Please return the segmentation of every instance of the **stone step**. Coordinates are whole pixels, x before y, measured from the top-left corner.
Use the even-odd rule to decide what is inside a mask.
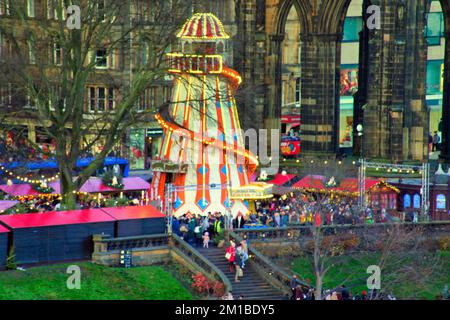
[[[234,282],[235,273],[229,271],[229,264],[225,257],[225,248],[219,248],[214,247],[210,248],[196,248],[200,254],[201,254],[225,274],[232,284],[233,297],[238,298],[241,294],[244,298],[244,300],[280,300],[282,297],[282,293],[276,290],[251,267],[251,261],[248,261],[244,270],[244,275],[238,283]]]

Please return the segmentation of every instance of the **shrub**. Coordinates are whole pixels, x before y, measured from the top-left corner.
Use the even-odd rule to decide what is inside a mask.
[[[224,295],[225,289],[224,285],[219,281],[211,281],[206,278],[207,277],[200,272],[192,276],[193,281],[192,286],[192,287],[197,293],[202,294],[208,294],[213,295],[217,297],[220,297]]]
[[[450,249],[450,236],[444,236],[438,240],[439,249],[445,251]]]

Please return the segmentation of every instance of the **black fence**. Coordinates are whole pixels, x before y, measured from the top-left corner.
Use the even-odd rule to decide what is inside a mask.
[[[6,265],[7,256],[8,250],[8,237],[9,233],[7,232],[1,232],[0,230],[0,270],[1,270],[5,269]],[[1,225],[0,227],[1,229]]]

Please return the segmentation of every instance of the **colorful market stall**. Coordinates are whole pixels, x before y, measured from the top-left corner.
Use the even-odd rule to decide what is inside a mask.
[[[239,187],[231,188],[230,193],[230,199],[233,201],[243,201],[248,207],[247,211],[241,213],[245,214],[249,211],[253,212],[256,211],[256,201],[261,200],[269,199],[273,197],[272,191],[273,185],[268,183],[260,182],[255,182]]]
[[[15,260],[22,264],[69,260],[90,259],[93,249],[92,235],[99,234],[114,235],[115,219],[100,209],[90,209],[86,210],[80,210],[42,213],[35,213],[15,215],[6,215],[0,216],[0,223],[12,232],[12,242],[9,246],[14,246]]]
[[[376,213],[384,209],[390,213],[397,213],[397,197],[401,190],[381,179],[371,179],[369,178],[365,180],[365,185],[366,201]],[[354,178],[343,178],[338,187],[332,188],[335,190],[351,197],[357,197],[359,193],[358,183],[358,179]]]
[[[421,191],[422,185],[420,179],[391,179],[388,181],[400,190],[398,205],[398,209],[408,215],[413,215],[414,212],[421,214],[421,210],[422,196]],[[434,183],[430,185],[430,192],[429,196],[430,202],[430,206],[429,211],[431,220],[436,221],[441,221],[450,220],[450,182],[445,183]]]
[[[142,235],[163,234],[165,231],[165,215],[154,207],[152,206],[132,206],[130,207],[120,207],[102,208],[102,210],[111,216],[116,220],[115,237],[126,237]]]

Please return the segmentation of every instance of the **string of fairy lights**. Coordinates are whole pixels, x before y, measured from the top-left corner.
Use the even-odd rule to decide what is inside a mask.
[[[59,173],[58,173],[51,177],[47,178],[44,178],[46,177],[42,175],[40,179],[32,179],[25,176],[16,175],[16,174],[5,167],[4,166],[0,166],[0,171],[3,171],[7,175],[9,179],[18,180],[22,182],[34,184],[38,184],[47,183],[54,181],[55,181],[60,177]]]
[[[371,167],[373,169],[378,172],[379,171],[385,171],[388,173],[411,174],[422,174],[421,166],[417,166],[417,168],[413,169],[409,166],[386,164],[387,165],[380,164],[379,166]],[[328,165],[333,161],[325,160],[308,160],[302,161],[296,158],[295,163],[299,164],[300,162],[311,164],[321,164]],[[344,161],[335,161],[339,166],[344,165]],[[356,166],[360,165],[358,161],[352,161],[351,164]],[[286,162],[290,159],[283,158],[282,162]]]

